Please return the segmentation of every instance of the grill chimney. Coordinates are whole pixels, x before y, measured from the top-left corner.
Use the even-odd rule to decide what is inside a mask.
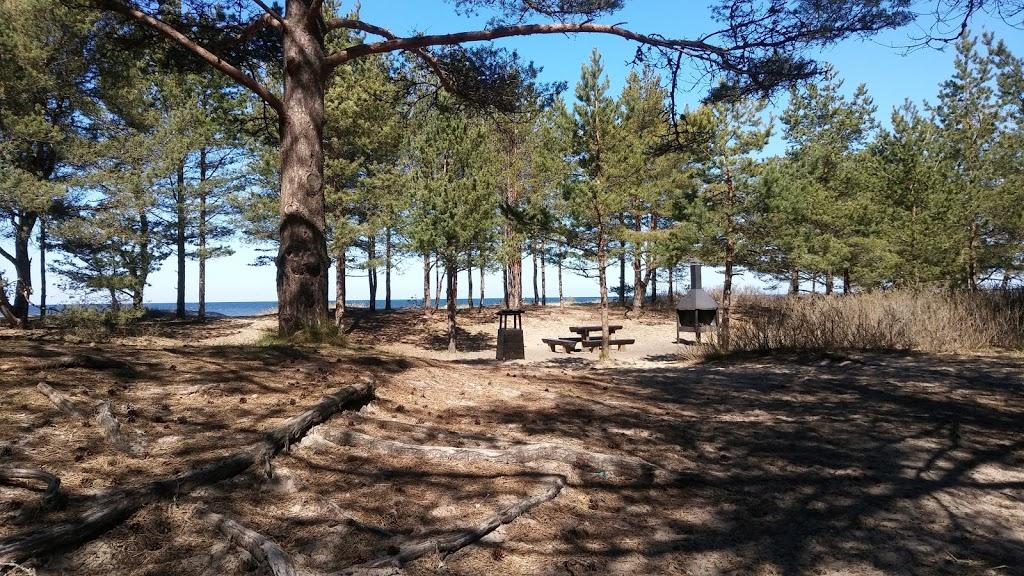
[[[702,289],[701,276],[701,264],[690,264],[690,289]]]

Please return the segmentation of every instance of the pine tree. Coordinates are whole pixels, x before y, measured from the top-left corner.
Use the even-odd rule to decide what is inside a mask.
[[[607,270],[610,240],[615,232],[615,217],[625,209],[625,202],[621,187],[624,183],[617,179],[612,163],[618,152],[617,147],[622,141],[616,125],[616,103],[608,94],[609,81],[604,75],[600,54],[594,50],[589,64],[584,65],[580,79],[576,86],[576,102],[573,107],[571,131],[572,137],[572,156],[576,167],[573,181],[566,189],[568,224],[574,243],[584,258],[595,263],[598,272],[602,334],[601,360],[609,358],[608,293]]]
[[[0,254],[14,266],[12,312],[23,326],[27,326],[30,301],[33,291],[29,247],[36,225],[66,194],[65,178],[70,154],[81,131],[80,114],[88,112],[95,106],[89,92],[90,60],[93,56],[93,18],[71,6],[49,0],[10,0],[0,4],[0,55],[0,143],[0,233],[0,237],[9,237],[14,241],[11,253],[0,247]]]
[[[693,197],[681,206],[684,213],[678,217],[692,228],[697,241],[696,256],[703,261],[724,262],[724,281],[721,308],[721,346],[729,349],[732,308],[732,284],[736,266],[755,266],[761,249],[758,243],[758,215],[755,196],[761,166],[754,156],[766,147],[772,128],[762,119],[767,102],[749,99],[734,99],[706,106],[684,116],[682,129],[689,133],[694,144],[689,150],[696,179]]]

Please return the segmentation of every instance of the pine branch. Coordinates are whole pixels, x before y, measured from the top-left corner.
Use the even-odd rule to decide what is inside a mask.
[[[284,114],[283,104],[269,89],[253,78],[165,22],[137,8],[123,4],[116,0],[99,0],[99,6],[104,9],[116,12],[144,24],[174,41],[229,77],[241,85],[252,91],[280,114]]]

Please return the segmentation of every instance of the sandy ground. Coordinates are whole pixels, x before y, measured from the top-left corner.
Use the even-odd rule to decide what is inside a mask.
[[[382,350],[406,356],[463,362],[494,360],[497,326],[496,307],[479,310],[460,309],[458,317],[457,353],[448,353],[445,315],[443,310],[427,315],[420,311],[406,309],[371,314],[355,308],[345,334],[355,342],[374,344]],[[686,333],[682,342],[677,344],[674,310],[645,311],[641,316],[614,308],[610,314],[610,324],[622,326],[612,337],[636,340],[634,345],[611,349],[611,366],[651,367],[684,360],[690,357],[692,333]],[[597,359],[599,353],[580,351],[566,354],[560,346],[553,353],[543,339],[579,336],[568,329],[572,326],[600,326],[600,314],[597,305],[548,306],[526,306],[522,317],[526,359],[512,364],[540,364],[552,366],[577,365],[592,365]]]
[[[36,466],[61,476],[65,505],[41,507],[38,483],[0,483],[0,539],[73,516],[89,498],[111,488],[138,485],[254,443],[264,432],[339,388],[373,374],[380,383],[376,400],[357,413],[339,414],[275,461],[272,480],[257,471],[150,506],[86,545],[29,564],[40,574],[256,574],[260,566],[246,553],[194,515],[201,504],[273,539],[291,556],[302,575],[328,574],[391,553],[402,543],[432,535],[455,535],[515,502],[547,490],[551,472],[517,464],[471,463],[446,458],[387,455],[373,448],[330,445],[317,439],[351,431],[410,444],[486,448],[543,443],[644,461],[672,475],[668,482],[616,478],[605,470],[585,469],[581,481],[453,556],[421,558],[403,567],[406,574],[510,575],[657,574],[686,575],[1024,575],[1024,362],[1019,355],[943,356],[913,354],[759,358],[709,363],[680,359],[669,314],[619,321],[638,344],[599,366],[590,354],[552,354],[538,339],[594,317],[589,307],[564,310],[529,310],[526,315],[527,362],[499,363],[493,360],[494,319],[488,313],[464,324],[459,355],[444,352],[443,319],[411,311],[354,315],[343,347],[270,346],[257,343],[275,319],[225,319],[204,326],[166,323],[111,340],[78,335],[0,331],[0,465]],[[105,443],[91,417],[97,400],[109,400],[136,452],[118,453]],[[70,353],[101,355],[128,363],[121,369],[46,368],[48,361]],[[81,421],[63,414],[34,389],[41,380],[65,394],[88,413]],[[579,467],[572,462],[550,462],[557,469]]]

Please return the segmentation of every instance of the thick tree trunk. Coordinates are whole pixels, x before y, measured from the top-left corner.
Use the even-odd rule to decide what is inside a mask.
[[[30,212],[21,215],[17,220],[14,237],[15,245],[15,258],[11,261],[15,268],[15,290],[13,304],[13,311],[23,328],[27,328],[29,324],[30,297],[32,293],[31,272],[31,259],[29,255],[29,244],[32,231],[38,218],[37,213]]]
[[[186,316],[185,302],[186,260],[186,217],[185,194],[185,162],[182,158],[178,163],[176,169],[176,185],[174,194],[175,204],[175,235],[177,278],[176,300],[175,317],[183,320]]]
[[[336,278],[335,303],[335,325],[340,329],[343,325],[346,308],[346,247],[339,247],[338,253],[335,256],[335,274]]]
[[[429,253],[423,253],[423,308],[425,313],[429,313],[430,309],[431,293],[430,269],[431,269],[430,257]]]
[[[376,236],[371,234],[367,238],[367,274],[369,293],[369,311],[376,311],[376,299],[378,283],[377,267],[374,262],[376,258]]]
[[[208,217],[207,200],[207,192],[203,184],[207,178],[206,149],[202,146],[199,151],[199,168],[200,174],[198,228],[198,309],[197,313],[199,321],[205,321],[206,317],[206,264],[208,256],[207,251],[207,221]]]
[[[393,260],[393,243],[392,230],[389,226],[385,231],[385,310],[392,310],[392,287],[391,283]]]
[[[481,258],[479,270],[480,291],[479,302],[479,308],[482,312],[485,302],[485,273],[486,263],[483,258],[481,254]]]
[[[799,271],[795,268],[790,270],[790,283],[789,294],[794,296],[799,294]]]
[[[325,232],[326,227],[323,188],[324,158],[323,154],[324,92],[325,70],[321,18],[310,12],[321,5],[314,0],[286,0],[288,30],[283,39],[284,57],[284,113],[281,119],[281,162],[280,243],[277,261],[277,281],[279,308],[279,334],[287,336],[303,329],[318,329],[327,321],[328,261]]]
[[[41,319],[45,318],[47,310],[47,291],[46,268],[46,257],[48,245],[47,242],[47,219],[45,215],[40,217],[39,242],[40,264],[40,295],[39,314]]]
[[[523,303],[522,286],[522,248],[521,243],[509,225],[506,231],[506,241],[514,246],[515,250],[511,251],[512,255],[506,265],[505,292],[506,290],[506,308],[515,309],[522,308]]]
[[[456,324],[457,302],[457,259],[453,257],[446,261],[445,266],[445,273],[447,280],[446,300],[447,320],[448,352],[456,352]]]
[[[657,267],[651,266],[649,271],[649,275],[650,295],[650,302],[656,303],[657,299],[657,290],[658,271]]]
[[[834,286],[834,277],[833,273],[831,269],[826,272],[825,279],[824,292],[826,296],[830,296],[833,294]]]
[[[546,296],[546,265],[545,244],[542,240],[540,251],[540,281],[541,303],[542,307],[547,305]]]
[[[850,282],[850,271],[848,267],[843,270],[843,284],[842,291],[843,295],[848,295],[851,287]]]

